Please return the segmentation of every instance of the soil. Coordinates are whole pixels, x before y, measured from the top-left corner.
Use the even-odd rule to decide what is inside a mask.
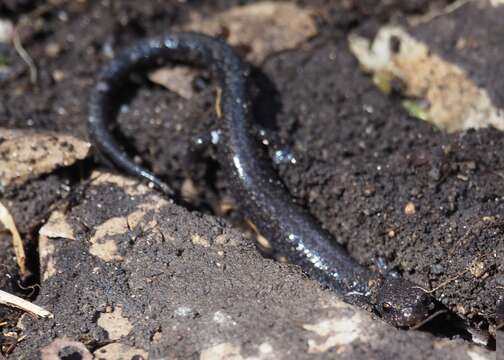
[[[264,66],[267,75],[272,78],[282,98],[283,107],[277,118],[279,130],[297,162],[280,166],[279,170],[291,192],[310,209],[339,242],[346,245],[352,255],[364,263],[375,266],[383,262],[425,288],[434,288],[453,278],[459,279],[443,286],[434,294],[444,304],[478,323],[484,318],[494,317],[497,298],[495,249],[502,245],[504,203],[501,195],[503,190],[501,169],[504,165],[497,149],[504,144],[503,134],[491,129],[446,135],[428,124],[409,117],[399,105],[380,94],[360,72],[344,41],[335,40],[335,44],[328,44],[309,51],[279,56]],[[485,268],[492,275],[484,281],[462,272],[481,257]],[[409,203],[414,204],[415,214],[409,216],[405,210]],[[470,36],[466,27],[466,33],[451,35],[447,42],[452,44],[454,36]],[[463,19],[468,15],[464,10],[450,16]],[[317,85],[305,85],[310,78],[318,79]],[[483,13],[490,24],[490,11]],[[331,72],[332,68],[353,70]],[[495,25],[499,14],[493,10]],[[434,26],[433,34],[442,33]],[[476,79],[484,78],[476,73]]]
[[[89,186],[78,204],[64,216],[75,231],[75,240],[62,238],[52,240],[55,251],[51,254],[56,274],[46,279],[37,300],[39,304],[54,312],[55,318],[43,321],[23,316],[19,324],[29,340],[19,345],[11,355],[17,359],[30,359],[52,339],[65,337],[79,341],[99,359],[120,359],[118,352],[111,357],[105,357],[109,344],[118,343],[132,351],[128,359],[146,349],[150,359],[220,359],[231,353],[240,358],[257,356],[264,359],[289,359],[291,354],[297,359],[324,359],[336,356],[342,359],[368,358],[372,359],[401,358],[405,352],[408,359],[458,359],[467,357],[467,343],[460,339],[449,340],[436,339],[434,343],[429,334],[396,330],[339,301],[334,293],[320,288],[318,284],[308,279],[295,267],[261,257],[252,243],[222,220],[212,216],[195,213],[161,199],[151,192],[131,194],[131,188],[101,184]],[[133,214],[156,203],[156,207],[145,212],[138,225],[113,236],[121,261],[112,261],[90,254],[89,239],[98,227],[111,219],[133,218]],[[359,326],[358,337],[347,346],[345,338],[333,333],[335,344],[322,351],[310,351],[314,343],[323,348],[327,320],[351,328]],[[76,353],[67,346],[57,353]],[[51,267],[43,266],[45,276]],[[348,337],[357,337],[349,330]]]
[[[296,163],[276,161],[280,176],[297,201],[307,207],[359,263],[396,271],[427,289],[440,288],[434,292],[436,298],[467,321],[468,326],[485,330],[495,324],[495,307],[502,284],[503,263],[497,264],[495,252],[504,252],[504,160],[499,155],[504,143],[504,134],[492,129],[446,134],[408,115],[395,98],[382,95],[362,72],[347,46],[347,34],[355,30],[371,35],[379,25],[394,19],[403,22],[405,16],[422,14],[432,8],[443,6],[445,1],[338,1],[304,1],[318,10],[319,35],[307,42],[302,48],[274,55],[256,69],[254,79],[256,131],[264,130],[270,140],[269,151],[274,161],[279,151],[296,159]],[[0,12],[14,20],[29,16],[30,22],[19,29],[23,45],[37,62],[38,75],[36,85],[31,83],[28,68],[11,47],[0,45],[0,55],[10,70],[1,76],[0,127],[50,129],[86,138],[87,97],[97,71],[115,51],[140,38],[156,34],[186,22],[194,11],[206,16],[248,1],[211,1],[166,2],[161,0],[106,2],[82,1],[52,1],[42,7],[41,1],[7,1],[0,6]],[[215,90],[203,71],[196,86],[198,94],[188,101],[152,83],[141,88],[119,120],[119,130],[132,152],[178,189],[190,177],[201,196],[191,203],[191,209],[218,214],[222,199],[229,199],[225,175],[221,172],[209,142],[210,130],[219,129],[213,113]],[[504,8],[482,10],[470,5],[411,30],[443,57],[465,68],[478,84],[488,90],[495,104],[504,106],[502,66],[498,63],[504,48],[497,46],[504,35],[500,22]],[[30,250],[36,250],[36,233],[48,214],[46,210],[87,179],[90,170],[101,165],[97,162],[88,162],[3,191],[2,200],[12,212]],[[113,207],[121,191],[102,188],[75,198],[70,215],[83,221],[82,230],[101,223],[110,216],[118,216],[131,209]],[[74,250],[62,246],[69,256],[60,256],[62,269],[73,269],[74,277],[42,285],[42,302],[49,306],[58,300],[44,293],[44,286],[54,293],[68,291],[96,266],[94,257],[75,257],[80,250],[76,242]],[[90,349],[95,349],[107,339],[94,324],[93,312],[83,325],[87,331],[74,327],[76,306],[69,296],[59,321],[69,325],[54,335],[89,333]],[[27,296],[17,285],[16,267],[7,235],[0,237],[0,289]],[[131,289],[123,285],[140,268],[118,270],[105,264],[117,280],[112,289],[96,286],[112,304],[115,296],[126,296]],[[41,339],[18,344],[18,354],[28,354],[42,344]],[[202,225],[193,225],[195,213],[182,212],[176,217],[192,231]],[[0,319],[6,319],[12,329],[20,313],[0,307]],[[79,304],[90,303],[94,309],[101,309],[93,293],[87,294],[84,286]],[[111,205],[113,214],[93,211],[87,204],[93,201]],[[477,45],[456,52],[453,44],[463,36]],[[37,260],[30,266],[34,276],[24,280],[24,285],[40,282]],[[204,228],[206,236],[215,228],[227,228],[222,219]],[[295,296],[291,291],[279,294],[279,303]],[[44,333],[50,330],[31,323],[31,331]],[[156,327],[151,323],[139,332],[156,333]],[[470,269],[480,266],[483,270],[477,278]],[[173,257],[177,250],[168,248],[163,256]],[[478,22],[479,26],[467,26],[468,17]],[[138,339],[132,345],[145,346],[145,338]],[[415,213],[404,211],[412,203]],[[197,254],[185,261],[197,261]],[[280,282],[276,286],[291,286]]]

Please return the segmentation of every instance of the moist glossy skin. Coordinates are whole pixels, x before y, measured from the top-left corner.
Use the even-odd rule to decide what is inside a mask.
[[[113,120],[117,113],[116,100],[120,89],[131,74],[162,65],[167,62],[181,62],[209,68],[218,81],[222,92],[220,104],[222,115],[220,122],[223,138],[219,150],[219,160],[228,173],[233,193],[245,214],[271,243],[276,251],[288,257],[291,262],[300,266],[309,275],[342,295],[346,301],[369,308],[373,307],[387,322],[399,327],[413,326],[428,316],[434,307],[433,299],[409,281],[373,272],[357,263],[320,225],[307,211],[294,203],[291,197],[273,170],[270,163],[259,150],[259,145],[250,134],[250,106],[246,91],[249,73],[247,68],[229,46],[221,41],[197,33],[173,33],[140,42],[125,51],[104,68],[91,96],[88,130],[91,139],[100,152],[121,169],[152,182],[166,193],[173,194],[170,188],[153,174],[133,162],[120,148],[108,131],[107,122]]]
[[[504,326],[504,294],[501,294],[501,295],[498,300],[496,306],[496,321],[497,329],[498,329],[502,331]]]

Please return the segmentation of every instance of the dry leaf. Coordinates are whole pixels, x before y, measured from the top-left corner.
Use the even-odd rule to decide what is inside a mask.
[[[351,50],[365,70],[390,81],[398,78],[404,85],[404,95],[416,99],[420,99],[427,104],[421,107],[421,112],[409,112],[415,116],[421,113],[417,118],[424,118],[438,127],[450,132],[472,128],[479,128],[491,126],[504,131],[504,112],[493,104],[486,90],[479,88],[468,76],[462,68],[443,59],[430,51],[427,45],[413,38],[403,28],[392,26],[384,26],[372,41],[354,34],[349,37],[349,44]]]
[[[115,306],[115,307],[113,312],[105,313],[101,313],[97,321],[98,326],[102,328],[107,332],[109,340],[115,341],[120,339],[122,337],[126,337],[130,333],[133,328],[133,326],[130,322],[127,317],[122,315],[123,306],[119,304]]]
[[[78,160],[86,158],[89,154],[90,144],[74,137],[73,136],[51,132],[39,132],[32,130],[10,129],[0,128],[0,186],[6,186],[16,184],[20,184],[28,180],[50,172],[58,167],[70,166]]]
[[[126,217],[114,217],[109,219],[95,228],[95,234],[90,239],[91,246],[90,244],[89,252],[93,255],[98,257],[107,262],[114,261],[119,261],[123,259],[121,255],[119,255],[117,245],[114,236],[119,235],[126,234],[129,229]]]
[[[39,240],[38,245],[39,251],[40,267],[42,269],[42,280],[46,280],[56,273],[56,264],[54,259],[55,245],[53,238],[61,238],[71,240],[75,240],[75,234],[64,213],[58,210],[56,210],[50,214],[49,218],[44,226],[41,227],[39,231]]]
[[[0,221],[7,230],[9,230],[12,236],[13,245],[15,252],[17,261],[20,271],[21,276],[24,277],[26,274],[26,258],[22,240],[18,231],[14,220],[12,216],[6,207],[0,202]]]
[[[64,213],[58,210],[51,213],[45,225],[41,227],[39,231],[39,235],[48,237],[49,238],[63,238],[73,240],[75,240],[75,235],[73,229],[69,223],[68,223]]]
[[[93,185],[96,186],[102,185],[111,186],[116,186],[120,188],[124,191],[131,196],[139,196],[144,195],[153,191],[148,186],[148,185],[141,182],[136,179],[116,174],[94,170],[90,176],[93,180]]]
[[[295,48],[318,32],[312,11],[292,3],[267,1],[238,7],[234,7],[211,18],[202,20],[193,14],[193,21],[184,29],[201,32],[211,35],[223,35],[231,46],[249,49],[247,60],[258,65],[273,53]]]
[[[317,34],[317,28],[312,10],[292,3],[266,1],[248,5],[235,7],[207,19],[202,19],[199,14],[193,13],[191,22],[182,29],[186,30],[200,32],[213,36],[222,36],[232,46],[246,52],[246,60],[254,64],[259,65],[272,54],[299,47],[303,42]],[[153,73],[150,77],[152,81],[166,87],[187,99],[193,95],[192,82],[197,72],[194,68],[180,67],[175,68],[167,67]]]
[[[197,73],[197,69],[189,66],[182,65],[178,65],[175,67],[167,67],[156,70],[149,74],[149,78],[152,82],[162,86],[175,92],[180,96],[186,99],[190,99],[194,94],[194,90],[192,84]]]

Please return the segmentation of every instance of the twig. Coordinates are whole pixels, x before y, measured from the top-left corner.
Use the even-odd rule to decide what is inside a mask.
[[[439,10],[434,10],[424,15],[420,16],[416,16],[407,20],[412,26],[416,26],[420,24],[428,22],[440,16],[449,14],[457,10],[464,5],[475,0],[458,0]]]
[[[428,290],[420,286],[416,286],[414,287],[420,289],[429,294],[431,294],[455,280],[456,280],[471,270],[471,266],[473,265],[476,260],[481,260],[485,258],[490,254],[484,254],[477,257],[462,271],[458,273],[454,276],[446,280],[434,288],[430,290]]]
[[[466,268],[465,270],[448,279],[440,284],[434,288],[430,290],[428,290],[424,288],[419,286],[415,286],[415,288],[418,288],[422,290],[426,293],[431,294],[436,291],[445,286],[451,282],[458,279],[459,278],[469,271],[469,268]]]
[[[222,106],[221,108],[222,102],[222,89],[218,87],[217,90],[216,100],[215,105],[215,111],[218,119],[221,119],[223,114],[222,113]]]
[[[27,297],[32,297],[37,289],[41,290],[40,289],[40,285],[39,284],[35,284],[30,286],[26,286],[26,287],[21,284],[21,281],[18,280],[17,283],[17,285],[20,289],[25,290],[30,290],[30,294],[27,295]]]
[[[418,329],[427,323],[431,321],[438,316],[445,313],[448,313],[448,310],[443,309],[436,312],[431,315],[417,324],[409,328],[409,330],[416,330]]]
[[[14,48],[23,61],[27,64],[30,74],[30,80],[32,84],[36,84],[38,77],[38,72],[35,64],[32,58],[24,48],[21,42],[17,26],[14,30],[12,41]]]
[[[60,4],[46,3],[37,8],[30,13],[20,19],[19,23],[15,26],[12,40],[14,48],[23,61],[27,64],[30,74],[30,80],[34,85],[37,81],[38,77],[38,72],[35,63],[29,54],[25,49],[22,44],[21,39],[19,35],[19,30],[25,26],[27,26],[31,23],[33,18],[40,16],[53,8],[57,5],[60,5],[64,3],[64,1]]]
[[[5,228],[11,232],[14,249],[21,276],[23,277],[27,274],[26,263],[26,257],[21,237],[18,231],[13,218],[6,207],[0,202],[0,221],[5,227]]]
[[[4,291],[0,290],[0,303],[7,306],[14,307],[35,315],[42,318],[53,318],[53,314],[41,307],[19,297],[8,293]]]

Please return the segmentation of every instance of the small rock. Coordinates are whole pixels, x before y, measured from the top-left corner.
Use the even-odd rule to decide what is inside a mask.
[[[55,43],[48,43],[45,48],[45,52],[47,56],[53,58],[57,57],[60,53],[61,52],[61,48],[59,44]]]
[[[477,278],[479,278],[485,274],[486,270],[484,261],[475,261],[471,266],[469,270],[471,274]]]
[[[210,246],[210,242],[208,240],[201,236],[197,234],[193,234],[191,237],[191,242],[195,245],[199,246],[208,247]]]
[[[416,209],[415,205],[411,202],[407,203],[404,209],[404,213],[407,215],[414,215],[416,213]]]
[[[376,189],[373,185],[369,185],[364,188],[364,196],[366,197],[370,197],[374,195],[376,191]]]
[[[55,70],[52,74],[53,79],[57,82],[58,82],[62,81],[65,77],[65,73],[64,72],[59,70]]]

